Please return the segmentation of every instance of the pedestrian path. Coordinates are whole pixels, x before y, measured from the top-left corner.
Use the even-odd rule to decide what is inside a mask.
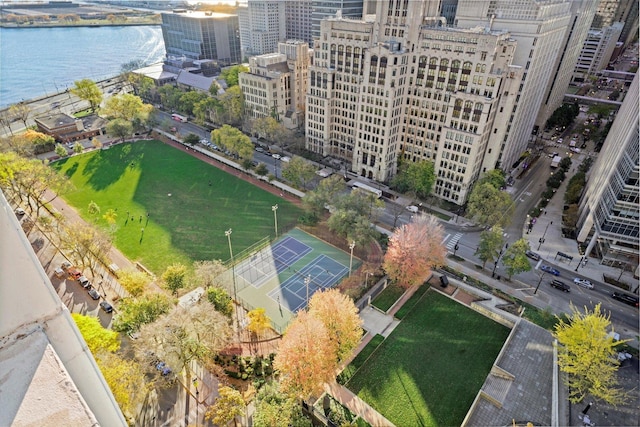
[[[462,233],[457,233],[450,239],[449,239],[446,245],[447,250],[451,252],[455,251],[455,247],[464,234]]]

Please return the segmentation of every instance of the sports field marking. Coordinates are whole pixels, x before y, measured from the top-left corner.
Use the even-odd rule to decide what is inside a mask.
[[[263,249],[247,259],[238,264],[235,268],[236,276],[242,279],[247,284],[251,284],[254,288],[259,288],[271,278],[284,270],[312,251],[312,248],[296,239],[292,237],[287,236],[272,246]]]
[[[284,304],[288,310],[294,313],[306,306],[307,302],[307,287],[309,299],[316,291],[326,289],[332,287],[343,277],[348,273],[348,267],[323,254],[321,254],[299,271],[294,271],[295,274],[281,284],[279,288],[273,289],[267,295],[280,304]]]

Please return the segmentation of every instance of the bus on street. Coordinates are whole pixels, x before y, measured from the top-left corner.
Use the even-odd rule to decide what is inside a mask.
[[[177,121],[182,122],[184,123],[188,121],[187,117],[177,114],[176,115],[175,113],[171,115],[172,119]]]

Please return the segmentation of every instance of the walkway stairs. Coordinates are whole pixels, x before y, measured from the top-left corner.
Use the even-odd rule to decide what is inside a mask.
[[[515,377],[511,374],[498,366],[494,365],[481,391],[480,395],[500,409],[503,405],[510,388],[514,381]]]

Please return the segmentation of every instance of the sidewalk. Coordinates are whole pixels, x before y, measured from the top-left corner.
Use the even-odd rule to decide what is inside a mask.
[[[582,257],[578,250],[577,240],[563,237],[562,232],[562,219],[564,204],[564,196],[569,180],[577,171],[578,167],[586,157],[583,153],[572,157],[572,166],[562,184],[551,199],[545,210],[539,217],[529,233],[523,233],[523,237],[529,241],[532,251],[539,253],[548,263],[575,270]],[[607,266],[600,264],[600,260],[596,258],[588,258],[586,265],[578,267],[577,275],[603,282],[603,274],[617,278],[620,274],[620,269]],[[631,283],[636,283],[629,272],[624,272],[621,279]],[[557,256],[558,251],[570,256],[571,260]],[[526,220],[522,227],[526,230]],[[542,244],[539,242],[544,237]]]

